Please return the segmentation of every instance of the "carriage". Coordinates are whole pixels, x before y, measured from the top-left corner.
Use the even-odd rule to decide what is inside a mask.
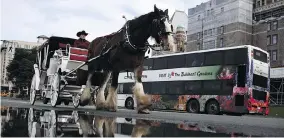
[[[75,39],[62,37],[57,37],[53,36],[48,39],[45,43],[40,46],[38,50],[36,64],[34,64],[34,70],[35,72],[32,81],[30,91],[30,102],[32,105],[35,103],[36,99],[41,98],[44,104],[46,104],[50,101],[51,105],[54,107],[63,103],[68,106],[71,101],[76,109],[80,104],[79,100],[83,89],[86,83],[86,75],[88,68],[86,63],[88,54],[88,50],[80,48],[72,47]],[[95,102],[95,95],[100,86],[93,86],[92,91],[92,101]],[[77,70],[79,69],[83,71],[83,77],[78,77]],[[149,57],[149,52],[144,56]],[[100,73],[97,73],[96,76],[100,75]],[[99,79],[95,81],[100,81]],[[99,57],[95,57],[94,59]]]
[[[73,102],[74,107],[78,108],[79,104],[80,92],[86,81],[84,77],[77,77],[76,68],[81,65],[87,61],[88,50],[74,47],[71,47],[76,39],[61,37],[53,37],[55,36],[49,38],[46,42],[39,47],[37,55],[37,61],[34,65],[34,70],[35,72],[32,80],[30,92],[30,102],[33,106],[38,96],[42,99],[43,103],[46,104],[50,101],[51,105],[54,107],[61,104],[62,102],[67,105],[71,102]],[[87,73],[87,65],[85,65],[79,68]]]

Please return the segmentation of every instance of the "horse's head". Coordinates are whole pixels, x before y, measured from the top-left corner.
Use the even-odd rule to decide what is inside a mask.
[[[152,23],[151,29],[150,32],[150,36],[157,44],[161,44],[163,47],[166,46],[173,47],[174,45],[174,41],[172,33],[173,33],[173,27],[169,21],[168,10],[167,8],[165,11],[157,8],[155,4],[154,7],[154,11],[153,13],[154,17]]]

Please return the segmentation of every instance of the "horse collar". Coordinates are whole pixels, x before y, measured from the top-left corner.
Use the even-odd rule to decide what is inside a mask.
[[[133,49],[131,51],[141,52],[145,52],[147,50],[147,46],[141,47],[143,48],[138,47],[134,44],[132,44],[129,37],[130,37],[129,30],[129,21],[127,21],[125,27],[125,33],[126,31],[125,36],[125,40],[126,38],[125,42],[126,42],[125,46],[131,48],[129,49]]]

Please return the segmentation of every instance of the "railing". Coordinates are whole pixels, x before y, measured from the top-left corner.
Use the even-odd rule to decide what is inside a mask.
[[[283,6],[284,5],[284,1],[280,1],[278,2],[277,2],[267,5],[259,7],[254,9],[254,12],[261,12],[269,9],[274,8],[281,6]]]
[[[284,92],[270,92],[270,104],[273,105],[284,105]]]

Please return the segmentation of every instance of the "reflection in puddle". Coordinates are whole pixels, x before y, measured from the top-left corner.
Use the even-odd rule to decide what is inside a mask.
[[[247,136],[254,136],[245,132],[241,133],[243,127],[238,128],[234,126],[230,127],[222,125],[211,125],[199,123],[169,123],[158,121],[127,118],[115,117],[97,116],[89,112],[75,111],[46,110],[42,109],[41,110],[30,108],[29,109],[5,107],[1,107],[1,136],[8,137],[8,136],[17,137],[144,137],[215,137],[224,137]],[[257,136],[279,136],[272,129],[272,133],[267,134],[263,133],[256,133]],[[248,131],[253,133],[254,129]]]

